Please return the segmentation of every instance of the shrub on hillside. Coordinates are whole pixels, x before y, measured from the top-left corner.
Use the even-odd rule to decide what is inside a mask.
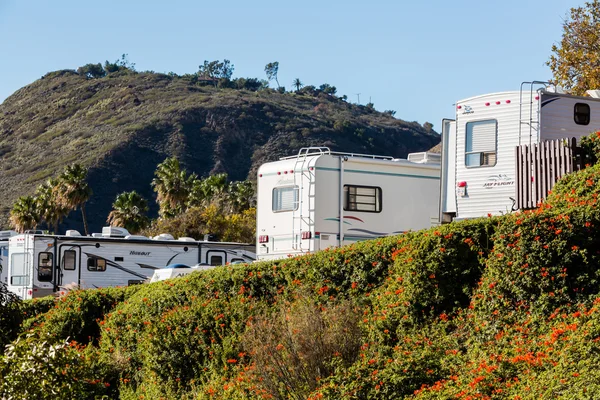
[[[36,313],[32,308],[36,306],[43,309],[50,304],[52,305],[47,312],[31,316],[23,325],[24,329],[34,328],[40,335],[47,336],[56,340],[64,340],[68,339],[85,344],[99,340],[100,333],[100,322],[116,305],[125,300],[140,287],[136,285],[125,288],[112,287],[108,288],[72,291],[55,299],[51,297],[32,303],[27,313]]]
[[[374,292],[372,319],[376,326],[371,332],[383,335],[386,343],[393,343],[404,328],[418,326],[442,314],[451,314],[456,310],[468,305],[473,290],[482,276],[485,260],[493,245],[492,237],[499,222],[498,218],[486,218],[450,224],[404,235],[397,238],[397,245],[391,256],[394,261],[390,276],[382,286]]]
[[[277,399],[300,398],[307,398],[310,393],[319,386],[319,381],[333,374],[336,369],[349,367],[357,359],[362,341],[362,332],[359,323],[362,311],[348,299],[339,303],[316,305],[310,295],[302,295],[291,304],[282,303],[273,315],[269,314],[254,318],[242,339],[244,350],[250,354],[254,364],[251,374],[272,397]]]
[[[109,375],[105,373],[98,373],[99,368],[109,369],[95,362],[95,350],[79,345],[75,342],[57,341],[47,335],[28,334],[7,346],[4,356],[0,360],[0,391],[5,399],[11,399],[76,399],[99,398],[105,395],[114,398],[116,386],[116,381],[106,381],[95,377],[99,375]]]
[[[5,346],[13,340],[20,330],[20,325],[22,321],[22,314],[20,308],[21,303],[18,297],[13,293],[8,290],[6,285],[4,282],[0,282],[0,354],[2,354]]]

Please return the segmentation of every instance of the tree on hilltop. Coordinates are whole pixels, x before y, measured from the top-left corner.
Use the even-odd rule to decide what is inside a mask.
[[[128,54],[122,54],[121,59],[111,63],[107,60],[105,61],[104,70],[108,73],[118,72],[123,70],[127,70],[135,72],[135,63],[130,62],[128,58]]]
[[[292,84],[296,89],[296,92],[300,91],[301,87],[302,89],[303,84],[299,78],[295,78]]]
[[[324,93],[327,94],[332,95],[332,96],[336,94],[337,90],[337,88],[326,83],[321,85],[320,84],[319,90]]]
[[[275,80],[277,84],[278,88],[280,87],[277,76],[278,72],[279,63],[280,62],[276,61],[275,62],[271,62],[266,65],[264,70],[267,76],[269,83],[271,80]]]
[[[231,79],[234,69],[234,65],[228,60],[226,59],[221,62],[219,60],[211,61],[205,60],[203,64],[199,66],[198,75],[205,78],[220,79]]]
[[[92,79],[104,77],[106,75],[106,71],[105,71],[100,63],[94,64],[90,63],[85,65],[78,68],[77,73],[81,76],[85,77],[88,79]]]
[[[600,0],[594,0],[590,2],[586,2],[584,6],[570,9],[570,15],[563,24],[563,36],[561,42],[552,46],[552,55],[547,63],[553,74],[554,83],[561,86],[574,95],[583,95],[587,89],[595,89],[600,88]]]

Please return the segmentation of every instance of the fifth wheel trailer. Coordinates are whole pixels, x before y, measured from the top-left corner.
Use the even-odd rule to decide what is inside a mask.
[[[392,157],[333,152],[328,148],[302,148],[297,155],[264,164],[258,169],[257,212],[257,245],[256,252],[258,260],[285,258],[374,238],[430,227],[433,221],[437,222],[439,209],[440,171],[439,154],[429,153],[412,153],[405,160]]]
[[[176,263],[191,265],[203,263],[216,266],[236,262],[251,262],[255,259],[254,246],[240,243],[197,241],[191,238],[174,239],[171,235],[163,234],[151,239],[143,236],[131,236],[124,228],[104,227],[102,233],[89,236],[81,236],[75,231],[68,231],[66,235],[22,234],[9,238],[8,289],[23,299],[46,296],[58,291],[63,287],[73,284],[81,288],[93,288],[115,286],[124,286],[142,283],[152,276],[154,271]]]
[[[455,104],[455,118],[442,120],[442,162],[440,204],[440,222],[449,222],[453,220],[504,214],[513,211],[516,197],[515,173],[516,167],[516,147],[525,144],[530,145],[550,140],[584,136],[600,129],[600,91],[588,91],[589,97],[573,96],[557,92],[543,82],[523,82],[520,90],[482,95],[460,100]]]

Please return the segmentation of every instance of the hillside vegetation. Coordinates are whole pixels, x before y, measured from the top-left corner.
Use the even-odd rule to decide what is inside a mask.
[[[14,303],[3,310],[5,342],[11,342],[0,361],[0,389],[11,398],[51,398],[49,387],[65,398],[91,398],[102,395],[125,399],[272,399],[398,399],[598,398],[600,394],[600,248],[598,196],[600,189],[600,164],[563,178],[539,209],[502,216],[461,222],[280,261],[218,268],[169,281],[131,287],[69,292],[60,298]]]
[[[203,83],[198,74],[178,75],[136,71],[116,64],[104,66],[91,64],[79,69],[52,72],[16,92],[0,104],[0,227],[7,227],[8,212],[18,197],[33,194],[38,185],[59,174],[66,165],[76,162],[89,169],[88,181],[93,193],[87,206],[90,230],[96,232],[104,225],[115,197],[121,192],[134,190],[149,201],[151,216],[157,216],[158,210],[150,184],[157,165],[169,157],[177,157],[188,172],[194,172],[201,177],[226,172],[231,181],[255,179],[254,172],[260,164],[297,152],[302,146],[330,146],[333,150],[405,157],[409,152],[427,150],[439,142],[439,135],[431,130],[431,124],[421,124],[395,119],[391,114],[378,112],[371,106],[354,105],[335,95],[335,88],[325,84],[322,89],[305,87],[293,92],[269,89],[259,79],[222,78]],[[63,226],[83,230],[80,215],[73,213]]]

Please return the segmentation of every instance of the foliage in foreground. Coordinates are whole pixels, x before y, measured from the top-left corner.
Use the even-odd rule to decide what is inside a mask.
[[[155,398],[192,399],[308,398],[351,399],[597,398],[600,394],[600,358],[600,253],[598,195],[600,188],[600,166],[594,166],[561,180],[545,203],[537,209],[500,217],[466,221],[281,261],[229,266],[135,288],[72,292],[52,303],[54,307],[21,324],[22,336],[2,359],[3,366],[14,368],[34,362],[37,369],[47,370],[22,343],[33,340],[47,342],[36,353],[46,354],[52,346],[69,347],[51,368],[75,365],[74,372],[56,385],[91,396],[107,395],[124,399]],[[25,395],[23,384],[13,373],[0,378],[4,391]],[[89,379],[103,384],[90,386]]]

